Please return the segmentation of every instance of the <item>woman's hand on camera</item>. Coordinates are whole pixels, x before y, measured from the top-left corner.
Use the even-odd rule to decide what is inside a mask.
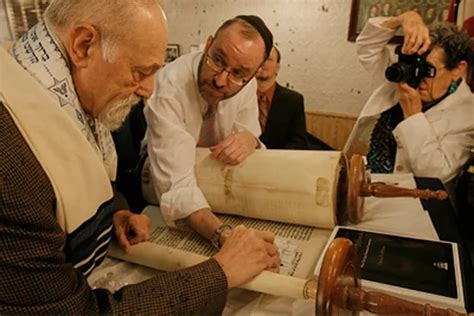
[[[405,119],[422,111],[422,103],[419,92],[404,82],[400,82],[397,87],[399,95],[399,99],[400,103],[403,113]]]
[[[426,52],[430,48],[431,42],[429,31],[422,18],[419,14],[413,11],[409,11],[397,16],[400,20],[403,31],[404,41],[402,49],[402,53],[410,55],[411,54],[417,53],[421,55]]]

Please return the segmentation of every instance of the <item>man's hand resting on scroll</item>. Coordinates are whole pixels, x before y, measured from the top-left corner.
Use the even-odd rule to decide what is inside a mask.
[[[279,272],[280,261],[278,249],[274,244],[274,235],[268,232],[245,228],[241,225],[234,228],[227,237],[221,249],[214,257],[214,258],[221,266],[227,278],[229,288],[236,287],[249,281],[264,270],[268,270],[274,272]]]
[[[126,252],[130,251],[131,246],[147,240],[149,239],[149,232],[150,220],[148,216],[141,214],[137,214],[133,213],[128,210],[120,210],[115,213],[113,219],[113,223],[116,237],[119,244],[122,249]]]
[[[214,159],[230,165],[236,165],[242,162],[258,148],[260,144],[254,135],[247,131],[244,132],[236,133],[229,136],[218,144],[214,146],[210,147],[211,153],[211,157]]]

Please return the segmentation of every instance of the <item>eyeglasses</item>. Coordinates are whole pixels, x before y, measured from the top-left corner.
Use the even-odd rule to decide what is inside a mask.
[[[218,57],[217,56],[213,57],[208,54],[205,55],[206,61],[206,65],[218,74],[224,72],[224,71],[228,73],[228,80],[234,84],[240,86],[242,86],[248,82],[250,80],[245,78],[246,76],[243,74],[241,70],[235,69],[228,70],[225,65],[223,61]]]
[[[437,69],[434,65],[429,62],[425,61],[424,65],[420,69],[420,76],[423,77],[433,78],[435,77],[437,73]],[[441,69],[445,67],[443,67],[438,68]]]
[[[419,76],[422,78],[435,78],[437,75],[438,71],[442,70],[443,69],[447,67],[445,65],[437,68],[432,64],[429,62],[425,61],[423,65],[419,69]]]

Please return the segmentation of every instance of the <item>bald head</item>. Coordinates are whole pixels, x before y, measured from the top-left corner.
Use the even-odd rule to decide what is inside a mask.
[[[69,64],[71,74],[81,105],[85,112],[97,118],[112,129],[117,128],[125,117],[132,106],[140,100],[149,98],[153,92],[153,81],[156,71],[163,66],[168,37],[166,18],[157,0],[53,0],[45,14],[45,20],[63,45]]]
[[[144,22],[151,26],[160,28],[162,33],[167,33],[167,27],[166,18],[159,4],[159,0],[53,0],[49,5],[45,13],[45,20],[55,32],[62,40],[67,40],[67,35],[76,25],[87,24],[92,25],[97,31],[104,46],[104,53],[106,57],[112,57],[113,48],[122,41],[129,41],[139,35],[145,33],[143,27]]]
[[[90,23],[100,27],[111,29],[114,28],[120,28],[125,25],[129,18],[138,14],[138,9],[159,7],[159,0],[52,0],[44,14],[45,20],[51,25],[56,28],[61,29],[67,28],[80,23]]]

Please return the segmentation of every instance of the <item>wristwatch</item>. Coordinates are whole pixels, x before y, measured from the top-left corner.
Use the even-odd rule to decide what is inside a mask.
[[[217,228],[215,232],[210,241],[211,241],[211,243],[216,249],[220,249],[222,245],[220,243],[220,238],[223,232],[227,230],[231,230],[233,229],[231,225],[225,224],[223,224]]]

